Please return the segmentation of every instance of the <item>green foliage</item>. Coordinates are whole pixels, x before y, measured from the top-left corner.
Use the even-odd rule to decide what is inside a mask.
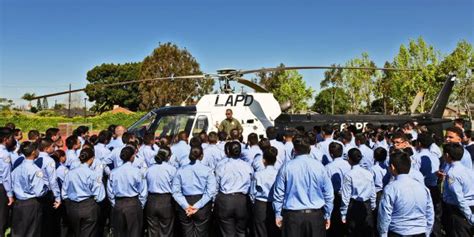
[[[90,117],[86,120],[82,117],[67,118],[58,116],[50,117],[44,117],[33,115],[27,115],[20,113],[16,112],[12,113],[5,113],[1,112],[0,115],[0,124],[5,124],[8,122],[13,122],[16,126],[24,131],[28,131],[32,129],[36,129],[43,133],[48,128],[53,127],[57,127],[59,123],[92,123],[93,129],[98,130],[106,129],[111,124],[129,126],[143,116],[146,113],[139,112],[132,114],[116,113],[118,114],[107,113],[107,112],[95,117]]]
[[[285,78],[281,76],[285,74],[283,70],[277,70],[268,73],[264,72],[261,72],[257,73],[257,77],[260,85],[261,85],[267,90],[272,92],[279,88],[282,84],[284,82],[280,79],[284,79]],[[286,66],[282,63],[277,67],[279,68],[283,68]],[[285,101],[281,101],[279,102],[283,102]]]
[[[311,87],[306,87],[306,84],[302,76],[295,70],[290,70],[284,72],[278,76],[278,80],[282,83],[280,86],[272,91],[273,95],[280,103],[290,101],[291,105],[290,113],[303,111],[307,110],[308,106],[307,101],[312,98],[312,95],[314,91]]]
[[[38,111],[42,111],[43,109],[42,103],[41,103],[40,99],[37,99],[37,106],[36,107]]]
[[[52,110],[43,110],[41,111],[36,113],[37,116],[44,117],[50,117],[59,116],[59,114]]]
[[[344,89],[349,96],[350,104],[350,111],[353,113],[357,113],[360,111],[369,111],[371,103],[371,98],[374,87],[375,76],[378,74],[373,70],[342,70],[342,85]],[[357,57],[351,60],[346,63],[346,67],[376,67],[375,63],[369,59],[368,53],[364,52],[361,57]]]
[[[472,45],[463,39],[462,41],[458,42],[457,46],[452,53],[445,57],[443,61],[440,63],[437,77],[442,79],[447,77],[451,73],[455,74],[457,78],[457,82],[454,88],[453,94],[451,97],[451,101],[456,101],[459,106],[465,109],[470,112],[469,107],[469,103],[474,103],[474,78],[472,72],[472,68],[474,68],[474,51]],[[473,117],[470,114],[469,117]]]
[[[140,109],[145,110],[166,105],[166,104],[179,105],[191,95],[196,97],[200,97],[208,93],[212,90],[213,80],[192,80],[180,79],[172,81],[168,80],[158,81],[150,81],[144,82],[139,84],[140,100]],[[171,43],[159,44],[161,45],[153,51],[151,55],[146,57],[143,61],[139,76],[140,79],[148,79],[164,77],[192,75],[198,75],[202,74],[197,60],[185,49],[181,49],[176,45]]]
[[[316,96],[315,101],[312,107],[313,110],[319,113],[326,114],[343,114],[347,112],[350,107],[348,94],[341,88],[337,87],[332,87],[323,90]],[[332,106],[334,103],[334,111],[332,111]]]
[[[394,100],[394,104],[398,106],[398,111],[409,111],[409,108],[415,96],[418,92],[423,92],[424,96],[419,107],[419,112],[425,112],[430,107],[434,100],[436,95],[439,91],[444,80],[438,81],[436,79],[436,74],[437,66],[439,63],[439,52],[436,51],[433,46],[426,43],[422,37],[420,37],[416,40],[410,40],[408,46],[402,45],[400,47],[399,52],[395,57],[392,66],[396,68],[412,68],[420,71],[399,71],[391,73],[390,77],[388,81],[390,90],[390,98]]]
[[[101,113],[112,109],[115,104],[133,111],[137,111],[140,103],[138,85],[138,83],[129,84],[120,86],[104,87],[97,85],[100,84],[108,84],[120,82],[138,80],[141,63],[127,63],[125,64],[104,64],[95,67],[87,73],[87,79],[90,84],[88,84],[85,91],[89,98],[89,101],[95,101],[95,105],[91,109],[92,111]]]
[[[34,100],[32,99],[36,96],[35,93],[25,93],[21,98],[28,101]]]
[[[10,110],[11,108],[14,104],[12,100],[4,98],[0,98],[0,110],[2,111],[6,110]]]

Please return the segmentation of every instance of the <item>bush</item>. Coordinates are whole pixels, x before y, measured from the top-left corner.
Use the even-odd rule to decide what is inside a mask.
[[[104,113],[98,116],[85,118],[83,117],[78,117],[70,118],[58,116],[45,117],[36,115],[28,115],[16,112],[12,113],[0,113],[0,126],[2,126],[9,122],[13,122],[16,126],[26,132],[33,129],[39,130],[41,132],[45,132],[47,128],[53,127],[57,127],[59,123],[92,123],[92,130],[99,130],[106,129],[111,124],[129,126],[140,118],[146,113],[142,112],[139,112],[131,114],[126,114],[120,113],[114,114],[110,113]]]

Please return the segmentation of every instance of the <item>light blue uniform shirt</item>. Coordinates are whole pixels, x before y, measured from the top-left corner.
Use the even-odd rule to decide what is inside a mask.
[[[118,147],[123,147],[125,145],[122,140],[122,137],[118,137],[120,138],[116,138],[112,139],[106,147],[110,150],[112,151],[113,150]]]
[[[332,138],[325,138],[324,141],[321,142],[317,144],[317,147],[323,155],[322,159],[322,163],[323,165],[327,165],[328,163],[332,162],[332,157],[330,156],[329,149],[329,144],[334,141]]]
[[[418,158],[420,162],[420,171],[423,175],[424,177],[425,185],[428,187],[436,187],[438,178],[436,174],[440,167],[440,162],[439,157],[437,157],[427,149],[421,149],[416,155]]]
[[[348,144],[344,144],[343,147],[343,158],[347,160],[348,158],[348,154],[349,150],[353,148],[357,148],[356,146],[351,143],[346,143]]]
[[[165,193],[172,194],[172,183],[173,179],[176,174],[176,168],[166,162],[162,162],[161,164],[154,163],[148,170],[146,175],[146,179],[149,193],[154,193],[165,194]]]
[[[446,203],[457,206],[459,208],[471,225],[474,225],[474,215],[469,207],[474,205],[474,173],[469,169],[462,165],[459,161],[456,161],[451,164],[451,168],[447,171],[447,175],[444,181],[443,186],[444,186],[443,199]]]
[[[364,144],[362,144],[357,148],[361,151],[362,155],[362,159],[359,164],[360,164],[361,167],[367,169],[367,170],[371,170],[371,168],[374,164],[374,151]]]
[[[253,203],[256,200],[267,202],[272,202],[271,198],[273,197],[273,186],[275,182],[278,171],[273,165],[268,165],[264,170],[254,173],[254,175],[251,183],[250,196]]]
[[[384,161],[384,163],[376,162],[374,166],[371,167],[371,169],[373,176],[375,187],[375,189],[376,193],[382,191],[385,186],[387,185],[390,180],[391,176],[389,172],[388,173],[388,168]]]
[[[311,158],[308,154],[297,156],[288,162],[281,168],[277,176],[274,188],[273,205],[274,210],[277,217],[281,218],[282,209],[292,210],[315,209],[324,208],[324,216],[326,220],[330,219],[331,213],[333,208],[334,192],[332,185],[323,165],[316,160]]]
[[[105,172],[106,174],[106,169],[107,167],[105,163],[99,159],[94,159],[93,162],[90,167],[91,170],[94,171],[95,174],[102,179],[102,178]],[[110,172],[107,168],[108,172],[108,176],[110,173]]]
[[[69,150],[69,149],[65,151],[66,156],[66,160],[65,165],[69,168],[71,168],[76,167],[80,165],[80,162],[78,157],[77,150]]]
[[[156,163],[155,159],[154,159],[157,154],[159,150],[159,147],[155,144],[151,145],[142,145],[139,150],[136,156],[142,159],[146,162],[147,166],[151,166],[151,165]]]
[[[425,179],[423,175],[419,170],[415,169],[413,167],[411,167],[409,173],[407,174],[415,180],[423,184],[425,183]]]
[[[185,165],[190,163],[189,156],[190,150],[190,146],[184,141],[180,141],[170,147],[172,154],[176,157],[176,161],[178,165],[178,167],[181,167]]]
[[[95,159],[104,160],[111,152],[106,146],[106,145],[102,143],[99,143],[94,146]]]
[[[326,165],[326,170],[328,175],[331,180],[333,187],[335,193],[340,193],[343,179],[346,173],[351,170],[351,167],[347,160],[345,160],[341,157],[337,158],[335,158],[332,162]]]
[[[289,160],[293,159],[293,150],[294,146],[292,142],[287,142],[284,144],[285,154],[285,158],[284,162],[288,162]]]
[[[233,193],[242,193],[247,194],[249,191],[251,180],[253,174],[253,170],[249,164],[243,160],[230,158],[224,158],[225,162],[221,163],[216,169],[216,179],[219,192],[226,194]]]
[[[387,236],[388,232],[391,231],[401,235],[412,235],[426,233],[428,237],[434,224],[434,214],[433,205],[429,190],[423,185],[425,184],[416,181],[407,175],[401,174],[396,177],[394,181],[390,183],[385,187],[384,192],[379,205],[378,216],[378,230],[381,236]]]
[[[59,188],[59,186],[57,182],[56,167],[56,163],[55,162],[48,154],[44,152],[40,152],[38,158],[34,161],[37,165],[40,163],[42,164],[40,168],[42,169],[44,175],[43,178],[46,183],[47,183],[49,191],[50,190],[51,190],[54,196],[56,201],[60,201],[61,199],[61,192]]]
[[[310,154],[311,157],[321,162],[323,161],[323,153],[318,149],[316,145],[312,145],[311,147]]]
[[[215,144],[209,144],[203,151],[203,158],[201,162],[202,164],[207,166],[214,170],[219,162],[225,157],[225,153]]]
[[[243,151],[242,152],[242,160],[243,160],[249,164],[252,165],[252,164],[254,160],[256,155],[259,154],[263,154],[262,150],[260,149],[258,145],[253,145],[255,146],[251,146]]]
[[[265,167],[263,161],[263,155],[261,154],[257,154],[252,164],[252,167],[255,172],[260,171],[265,169]]]
[[[107,186],[107,194],[110,201],[113,206],[115,205],[115,199],[119,197],[134,197],[138,196],[143,208],[145,204],[148,193],[147,189],[147,185],[144,174],[140,172],[140,170],[132,165],[131,162],[126,162],[121,166],[116,168],[111,172]]]
[[[88,164],[83,163],[79,166],[69,171],[65,178],[64,182],[62,186],[62,193],[63,199],[68,199],[75,202],[80,202],[84,200],[89,198],[93,198],[97,202],[101,202],[105,197],[105,190],[104,186],[102,182],[102,177],[97,175],[93,170],[91,170]]]
[[[285,148],[283,143],[274,139],[272,140],[270,140],[271,147],[272,146],[276,148],[278,152],[277,156],[277,160],[275,164],[275,167],[278,169],[282,166],[285,160]]]
[[[29,160],[25,159],[12,173],[13,191],[16,199],[22,200],[26,200],[32,198],[40,197],[46,194],[48,190],[47,185],[43,178],[44,174],[42,170],[35,165],[33,160]]]
[[[7,150],[5,146],[2,144],[0,146],[0,185],[3,185],[8,197],[13,197],[12,187],[11,174],[11,161],[10,154]]]
[[[464,152],[462,158],[460,162],[467,168],[472,170],[473,168],[472,159],[470,154],[469,151],[467,151],[464,147]]]
[[[64,182],[66,174],[69,172],[69,168],[68,170],[67,167],[63,164],[59,164],[59,166],[57,166],[56,171],[57,176],[59,183],[60,187]]]
[[[217,188],[216,183],[216,179],[213,173],[212,169],[202,164],[198,160],[193,164],[185,165],[177,171],[172,183],[172,190],[174,198],[181,208],[186,209],[189,205],[185,197],[189,195],[202,195],[200,200],[193,204],[193,206],[199,209],[203,207],[210,201],[215,197]]]
[[[358,201],[364,202],[370,200],[372,210],[376,209],[376,194],[374,181],[370,173],[367,169],[363,168],[359,165],[354,165],[351,170],[347,172],[347,173],[344,177],[341,194],[342,199],[341,206],[341,214],[342,220],[345,220],[348,209],[349,204],[351,199]]]

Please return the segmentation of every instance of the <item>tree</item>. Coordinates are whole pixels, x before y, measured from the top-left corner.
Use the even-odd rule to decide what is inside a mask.
[[[472,68],[474,68],[474,51],[472,45],[463,39],[462,41],[458,42],[456,47],[451,54],[445,57],[438,67],[438,73],[437,77],[441,80],[445,79],[451,73],[456,75],[457,81],[455,85],[453,93],[450,99],[454,102],[460,107],[467,111],[469,117],[472,121],[472,116],[470,113],[469,104],[474,102],[474,82],[472,72]]]
[[[325,114],[335,113],[336,114],[343,114],[347,112],[350,107],[348,94],[340,87],[331,87],[323,90],[319,92],[319,93],[315,98],[315,102],[312,107],[313,110],[320,113]],[[335,99],[333,101],[333,95]],[[334,103],[334,106],[331,105]]]
[[[284,81],[281,80],[285,78],[281,76],[286,72],[283,70],[275,70],[277,71],[272,71],[268,73],[264,72],[261,72],[257,73],[257,77],[260,85],[261,85],[267,90],[272,92],[281,86],[283,82]],[[279,68],[283,68],[286,66],[282,63],[276,67]]]
[[[95,105],[90,110],[101,113],[112,109],[115,104],[133,111],[137,111],[140,103],[138,83],[129,84],[120,86],[102,87],[98,85],[138,80],[141,63],[126,63],[124,64],[104,64],[95,67],[91,70],[87,72],[87,79],[89,83],[86,88],[85,92],[89,98],[89,101],[95,101]]]
[[[31,102],[32,101],[34,97],[36,97],[35,93],[25,93],[21,98],[21,99],[26,100]]]
[[[48,102],[46,97],[43,98],[42,107],[44,109],[48,109],[49,107]]]
[[[369,111],[371,103],[371,98],[374,87],[374,77],[378,74],[376,74],[375,70],[350,70],[346,69],[342,71],[342,84],[343,88],[349,96],[350,104],[351,104],[350,111],[353,113],[357,113],[364,109],[362,107],[364,101],[365,104],[365,111]],[[369,59],[368,53],[363,52],[360,58],[358,57],[351,60],[346,63],[346,67],[376,67],[375,63]]]
[[[290,113],[293,113],[307,110],[308,106],[307,101],[312,98],[312,95],[314,91],[311,87],[306,87],[306,84],[301,74],[300,74],[295,70],[288,70],[279,75],[277,80],[281,83],[279,87],[274,89],[271,91],[276,99],[281,103],[288,101],[291,103]]]
[[[13,105],[14,105],[13,100],[5,98],[0,98],[0,111],[6,110],[10,110]]]
[[[203,95],[208,93],[212,90],[213,80],[176,79],[178,80],[148,81],[139,84],[140,102],[140,109],[145,110],[166,105],[166,104],[179,105],[191,96],[199,98]],[[202,74],[198,63],[194,57],[185,49],[180,49],[177,45],[170,43],[160,44],[152,53],[144,59],[139,75],[139,79],[148,79],[166,77],[192,75],[198,75]]]
[[[37,106],[36,106],[38,111],[42,111],[43,109],[40,99],[37,99]]]
[[[388,70],[382,72],[382,76],[377,77],[375,82],[374,95],[377,99],[372,102],[371,106],[371,110],[375,112],[383,112],[384,114],[388,114],[389,108],[391,106],[393,111],[393,105],[391,95],[391,90],[390,86],[393,79],[393,72]],[[390,62],[386,61],[383,68],[391,68],[393,67]],[[378,108],[372,108],[374,106]]]
[[[324,73],[324,77],[326,77],[321,81],[320,85],[321,89],[322,89],[329,87],[333,87],[331,88],[338,87],[339,89],[343,86],[342,69],[337,68],[333,68],[328,70],[327,69]],[[336,95],[336,89],[330,90],[332,93],[330,102],[331,106],[330,109],[331,107],[330,113],[333,114],[335,113],[335,102],[338,98]],[[333,64],[330,66],[335,67],[340,67],[340,65],[337,65]],[[327,111],[324,113],[328,113]]]
[[[410,40],[408,47],[402,44],[397,55],[396,55],[392,64],[393,67],[402,69],[411,68],[418,71],[396,71],[391,75],[390,86],[391,97],[398,106],[398,110],[409,111],[409,107],[412,103],[415,96],[419,91],[424,93],[423,99],[420,101],[419,112],[425,112],[432,104],[444,80],[436,80],[436,70],[439,63],[439,52],[436,51],[433,46],[427,44],[421,36],[416,40]]]

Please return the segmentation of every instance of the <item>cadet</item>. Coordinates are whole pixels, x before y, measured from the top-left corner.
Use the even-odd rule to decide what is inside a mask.
[[[260,171],[265,169],[264,163],[263,160],[263,155],[261,154],[257,154],[254,159],[253,164],[252,162],[252,167],[255,172]],[[264,152],[271,147],[272,147],[269,140],[265,138],[264,138],[259,141],[259,148]],[[274,168],[275,167],[278,171],[278,169],[275,162]],[[278,153],[277,155],[277,162],[278,160]]]
[[[176,174],[176,168],[168,163],[172,153],[168,147],[162,147],[154,158],[155,160],[154,164],[150,166],[147,172],[146,178],[148,190],[148,194],[147,203],[145,207],[145,218],[147,222],[147,228],[148,236],[159,236],[163,237],[167,236],[169,237],[173,236],[174,225],[175,221],[174,205],[174,201],[172,197],[172,183],[173,179]]]
[[[278,150],[272,146],[263,153],[263,161],[265,166],[264,170],[255,173],[251,183],[250,196],[253,203],[253,215],[254,235],[257,237],[278,236],[280,235],[279,230],[274,221],[275,217],[272,207],[272,195],[271,197],[272,190],[278,171],[274,166]]]
[[[444,190],[443,195],[443,199],[446,205],[445,212],[443,213],[449,221],[446,223],[447,231],[447,235],[456,237],[465,236],[473,236],[474,216],[474,175],[472,171],[461,164],[460,160],[461,160],[465,151],[461,145],[456,143],[449,143],[444,146],[444,152],[446,161],[450,166],[443,184]]]
[[[385,187],[378,210],[378,231],[381,236],[429,236],[434,222],[434,215],[433,206],[429,191],[423,184],[415,180],[408,175],[411,167],[411,159],[407,153],[400,151],[396,151],[390,155],[390,170],[395,179]]]
[[[333,161],[332,160],[332,159],[329,152],[329,144],[334,141],[333,138],[332,134],[333,132],[332,127],[329,125],[325,125],[322,129],[324,141],[318,143],[317,147],[321,152],[323,154],[322,161],[323,165],[325,165]]]
[[[38,157],[39,153],[37,143],[27,141],[22,143],[20,151],[25,157],[25,159],[12,173],[13,190],[16,200],[13,206],[12,227],[12,237],[33,236],[39,237],[41,234],[41,229],[50,227],[42,225],[42,215],[43,211],[42,205],[37,198],[44,196],[48,190],[47,185],[43,178],[44,174],[43,171],[34,164],[34,160]]]
[[[242,152],[242,159],[251,165],[252,165],[256,155],[258,154],[262,154],[262,152],[258,145],[258,135],[255,133],[250,133],[247,138],[247,148],[243,151]]]
[[[388,153],[386,149],[382,147],[377,147],[374,151],[374,155],[375,163],[371,168],[371,169],[373,176],[375,186],[376,196],[377,196],[376,201],[378,207],[378,205],[381,197],[385,186],[390,180],[390,173],[388,172],[388,168],[386,160],[387,158],[387,153]]]
[[[374,236],[374,222],[372,212],[376,206],[376,195],[374,181],[370,172],[366,169],[361,167],[359,164],[362,159],[362,155],[360,150],[356,148],[353,148],[348,151],[348,160],[351,166],[351,170],[346,173],[343,179],[341,195],[342,199],[341,212],[342,222],[347,224],[347,228],[348,236]]]
[[[341,133],[341,135],[343,146],[343,158],[347,160],[348,158],[348,151],[353,148],[355,148],[355,142],[353,142],[353,137],[354,137],[350,131],[345,131]]]
[[[284,163],[287,162],[293,158],[293,149],[294,147],[293,142],[292,142],[296,132],[294,131],[296,130],[287,130],[284,135],[285,145],[284,143],[285,156]]]
[[[227,133],[229,135],[231,130],[233,129],[237,129],[241,135],[243,131],[243,129],[240,123],[237,119],[233,118],[233,111],[230,109],[226,109],[225,116],[226,114],[226,119],[221,122],[220,124],[216,124],[217,127],[219,132],[223,131]]]
[[[411,149],[410,156],[412,160],[411,164],[413,169],[419,170],[420,168],[420,161],[416,159],[418,158],[412,156],[416,153],[414,148],[410,143],[410,141],[406,134],[399,132],[400,133],[395,133],[392,138],[393,146],[395,149],[399,149],[406,150]]]
[[[433,139],[431,135],[427,133],[418,134],[417,142],[418,152],[414,155],[418,158],[414,159],[420,161],[420,172],[423,173],[425,186],[429,189],[433,204],[435,213],[435,221],[433,226],[433,230],[432,237],[442,236],[441,229],[441,218],[442,206],[441,199],[442,199],[440,190],[438,187],[438,180],[437,173],[440,167],[440,161],[438,157],[432,153],[429,149],[433,143]]]
[[[81,144],[80,141],[76,135],[72,135],[66,138],[66,148],[67,146],[66,155],[66,167],[70,168],[74,168],[74,167],[79,165],[80,163],[79,159],[78,158],[78,154],[80,151]]]
[[[143,208],[145,204],[147,196],[147,184],[144,176],[139,169],[133,166],[132,163],[134,161],[136,150],[130,146],[126,146],[121,150],[120,157],[124,164],[116,168],[111,172],[107,186],[107,195],[113,207],[112,214],[112,226],[114,235],[119,237],[124,236],[129,237],[127,236],[135,237],[142,236],[143,214]]]
[[[70,227],[75,236],[96,236],[98,233],[98,221],[100,209],[98,203],[102,201],[105,197],[105,190],[102,182],[102,178],[89,168],[94,160],[94,151],[89,148],[84,148],[80,153],[79,158],[81,165],[76,168],[71,170],[66,176],[65,180],[62,187],[62,191],[63,199],[68,199],[67,206],[67,214]]]
[[[366,135],[362,134],[358,134],[355,136],[355,140],[357,147],[361,152],[363,157],[360,163],[360,166],[367,169],[367,170],[371,170],[371,168],[374,164],[374,151],[366,145],[367,141]]]
[[[277,131],[275,127],[271,126],[266,129],[266,134],[271,146],[277,148],[278,152],[277,160],[275,164],[275,166],[278,170],[280,168],[283,163],[285,159],[285,151],[284,144],[276,139],[278,134]],[[261,147],[262,151],[264,150]]]
[[[48,191],[40,200],[43,206],[43,226],[50,226],[47,228],[42,228],[42,236],[56,236],[60,231],[59,227],[60,221],[58,212],[54,210],[59,207],[61,203],[61,192],[57,181],[56,168],[56,164],[54,160],[48,155],[54,152],[53,142],[51,139],[46,138],[37,140],[38,143],[39,155],[37,159],[35,160],[35,164],[42,169],[44,175],[43,176],[44,181],[48,184]]]
[[[102,130],[99,134],[97,143],[94,147],[95,157],[95,159],[98,159],[104,161],[105,157],[106,157],[110,154],[110,150],[107,147],[107,146],[110,142],[113,134],[106,130]]]
[[[66,156],[64,151],[60,149],[53,151],[53,153],[49,156],[55,161],[56,165],[56,172],[58,185],[60,190],[62,190],[62,185],[64,182],[66,174],[69,172],[69,169],[65,166]],[[65,205],[61,205],[56,213],[59,217],[60,221],[60,230],[61,236],[68,236],[69,232],[69,224],[67,221],[66,210]],[[67,200],[64,200],[64,201],[66,205]]]
[[[218,138],[218,136],[216,132],[210,132],[208,138],[209,145],[204,149],[203,150],[203,158],[202,163],[207,166],[214,170],[219,162],[223,159],[225,155],[223,150],[220,149],[217,144]]]
[[[14,200],[12,190],[11,173],[11,161],[9,151],[14,143],[13,135],[13,131],[9,128],[5,127],[1,127],[0,130],[0,236],[2,236],[6,229],[8,217],[9,207],[7,207],[12,205]]]
[[[461,144],[462,142],[463,133],[461,129],[458,127],[451,127],[446,129],[446,133],[445,137],[446,143],[456,143]],[[472,160],[470,156],[470,154],[464,147],[464,150],[462,158],[460,161],[464,166],[472,170],[473,168]]]
[[[282,236],[325,236],[325,230],[330,227],[330,218],[333,207],[334,194],[331,182],[322,164],[309,156],[310,149],[309,140],[305,137],[298,135],[293,139],[295,159],[288,161],[280,170],[275,183],[274,190],[274,199],[273,206],[275,213],[277,226],[282,227]]]
[[[122,137],[126,131],[126,128],[123,126],[119,125],[112,129],[114,130],[110,132],[114,132],[113,139],[107,144],[107,148],[112,151],[113,150],[118,147],[123,148],[124,145]]]
[[[215,202],[215,213],[218,219],[218,224],[220,232],[222,236],[245,236],[247,217],[248,219],[247,202],[247,195],[249,191],[253,170],[249,164],[240,159],[242,145],[236,141],[226,143],[226,153],[228,157],[216,168],[216,179],[219,193],[217,194]]]
[[[341,144],[336,142],[331,142],[329,145],[329,152],[333,161],[325,166],[329,179],[331,180],[334,192],[334,210],[331,215],[331,227],[328,231],[328,236],[343,236],[345,231],[344,230],[345,226],[343,226],[342,219],[340,214],[341,202],[341,186],[343,178],[348,171],[351,170],[351,166],[347,160],[342,159],[343,152],[343,148]]]
[[[180,168],[173,179],[172,186],[173,197],[180,207],[178,210],[178,217],[182,227],[183,236],[209,236],[210,219],[212,204],[211,200],[215,197],[216,189],[216,179],[211,169],[200,162],[203,156],[202,150],[202,146],[191,147],[191,150],[189,156],[190,163]]]
[[[188,136],[186,132],[184,131],[180,131],[182,132],[179,132],[177,137],[178,141],[177,143],[172,145],[171,148],[172,153],[176,158],[176,166],[177,168],[189,163],[189,158],[188,160],[190,149],[190,147],[187,142],[188,142]]]
[[[159,148],[155,143],[155,135],[152,133],[147,133],[149,134],[145,134],[143,139],[144,143],[140,148],[137,155],[138,156],[145,160],[145,161],[148,167],[155,163],[155,156],[157,155]]]

